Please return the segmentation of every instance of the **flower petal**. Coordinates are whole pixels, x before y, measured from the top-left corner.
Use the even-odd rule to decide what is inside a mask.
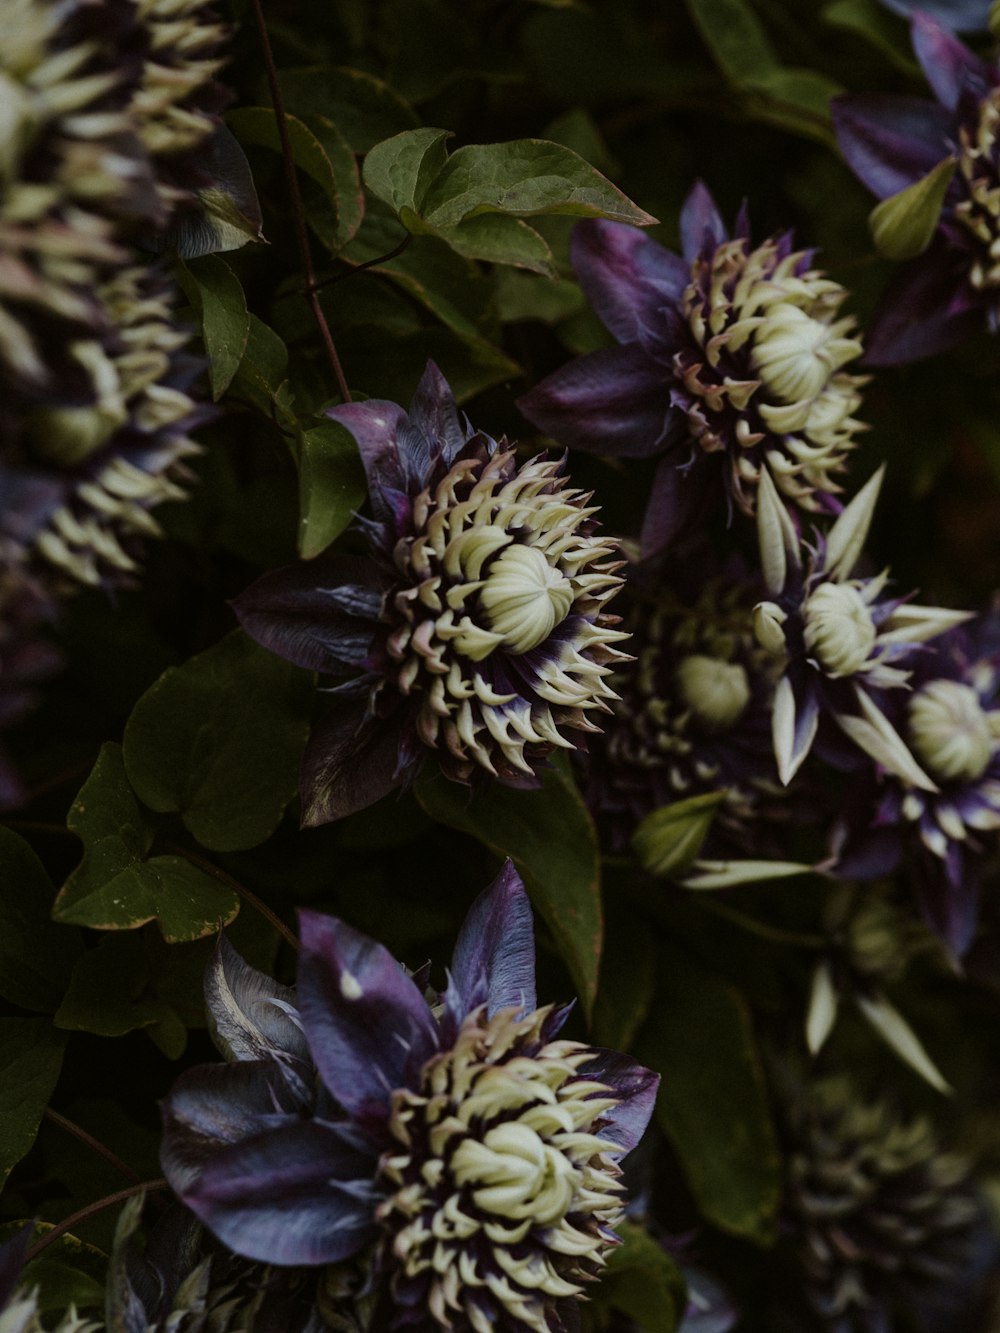
[[[406,412],[400,405],[386,400],[372,399],[362,403],[346,403],[326,410],[325,414],[345,427],[355,439],[371,487],[375,477],[395,480],[398,486],[400,478],[397,448],[397,435],[400,424],[406,419]]]
[[[920,258],[902,266],[887,287],[867,337],[864,366],[880,367],[906,364],[950,349],[983,329],[985,322],[982,310],[972,302],[970,288],[963,301],[963,283],[950,261],[940,237]]]
[[[683,254],[688,261],[694,260],[705,248],[713,248],[728,240],[728,234],[712,195],[703,181],[698,180],[686,198],[681,211],[680,226]]]
[[[849,166],[864,184],[879,198],[890,197],[928,174],[950,148],[953,135],[952,120],[945,109],[925,99],[884,94],[845,94],[831,100],[833,124],[839,146]]]
[[[599,350],[576,359],[549,376],[517,401],[518,408],[533,425],[567,446],[609,456],[646,457],[658,451],[667,440],[673,416],[667,382],[668,372],[635,344]]]
[[[300,778],[303,827],[313,827],[339,819],[371,805],[401,785],[409,774],[401,765],[401,731],[390,719],[368,729],[369,695],[366,689],[355,694],[328,697],[314,726],[304,755]]]
[[[398,961],[380,944],[338,919],[305,910],[299,915],[302,950],[299,967],[298,1002],[309,1047],[326,1087],[349,1114],[360,1120],[382,1122],[388,1116],[391,1091],[409,1086],[421,1068],[438,1048],[438,1031],[428,1003]]]
[[[463,427],[450,385],[434,362],[429,359],[410,406],[410,425],[420,432],[428,443],[439,449],[445,462],[449,465],[469,438],[469,432]],[[407,445],[413,442],[412,432],[405,430],[399,432],[400,461],[405,473],[409,473],[421,486],[425,478],[427,465],[419,459],[408,459]]]
[[[0,1245],[0,1313],[4,1310],[11,1301],[20,1282],[21,1274],[34,1231],[34,1223],[28,1222],[7,1241]]]
[[[497,878],[474,902],[461,927],[452,957],[449,1007],[457,1024],[479,1004],[487,1003],[487,1017],[508,1006],[530,1012],[537,1007],[535,984],[535,953],[532,912],[522,880],[511,861],[507,860]]]
[[[655,329],[661,307],[679,301],[690,279],[690,267],[635,226],[603,220],[589,219],[576,224],[571,241],[571,261],[581,286],[601,320],[620,343],[641,342],[644,329]]]
[[[814,691],[807,692],[799,708],[790,679],[786,675],[777,683],[772,708],[772,732],[774,751],[781,782],[787,786],[809,753],[817,732],[819,716],[819,703]]]
[[[977,99],[983,97],[994,83],[988,66],[976,56],[944,25],[926,12],[919,11],[914,15],[911,31],[914,52],[933,91],[941,104],[951,111],[955,111],[964,91],[969,90]]]
[[[719,456],[700,456],[690,468],[679,464],[672,451],[660,460],[655,473],[642,525],[640,548],[642,560],[652,559],[664,551],[682,533],[693,530],[700,521],[714,498],[721,500],[724,493],[718,473]]]
[[[595,1058],[579,1068],[580,1076],[606,1083],[622,1099],[617,1106],[606,1112],[602,1118],[608,1122],[600,1131],[601,1136],[617,1144],[625,1154],[631,1151],[643,1136],[654,1109],[660,1075],[638,1064],[625,1055],[611,1050],[597,1049]]]
[[[222,932],[206,973],[204,987],[210,1027],[216,1045],[228,1060],[263,1060],[281,1055],[309,1061],[308,1047],[301,1030],[288,1011],[295,1003],[295,993],[247,964]]]
[[[910,17],[917,9],[940,19],[957,31],[984,31],[987,26],[991,0],[880,0],[887,8],[904,17]]]
[[[314,1121],[293,1123],[214,1154],[181,1197],[197,1216],[230,1249],[249,1258],[279,1265],[320,1265],[342,1260],[353,1254],[375,1234],[374,1156],[357,1148],[334,1126]]]

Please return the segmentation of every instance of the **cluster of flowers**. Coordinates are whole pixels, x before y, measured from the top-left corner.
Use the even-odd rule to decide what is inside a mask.
[[[57,658],[43,636],[63,597],[79,587],[121,585],[135,577],[142,540],[160,532],[151,509],[184,495],[185,459],[197,450],[188,433],[206,413],[190,395],[201,363],[183,351],[187,336],[173,318],[177,295],[171,274],[150,253],[176,247],[188,255],[229,247],[213,223],[205,201],[221,191],[252,217],[257,207],[245,162],[217,115],[227,96],[214,78],[227,32],[205,0],[4,0],[0,12],[4,35],[0,57],[3,134],[0,187],[0,728],[32,706],[35,684],[53,672]],[[20,793],[17,775],[0,755],[0,808],[17,803]]]

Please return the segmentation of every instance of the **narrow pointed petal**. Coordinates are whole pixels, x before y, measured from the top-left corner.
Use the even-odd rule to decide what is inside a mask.
[[[938,788],[918,764],[902,738],[878,707],[862,689],[856,688],[855,695],[863,716],[837,713],[833,715],[839,726],[855,744],[885,769],[922,790],[936,792]]]
[[[880,994],[870,998],[859,994],[857,998],[858,1006],[869,1023],[897,1055],[937,1091],[943,1094],[952,1094],[952,1089],[931,1059],[911,1027],[884,995]]]
[[[4,1310],[13,1297],[14,1292],[20,1284],[21,1274],[34,1231],[34,1223],[28,1222],[7,1241],[0,1245],[0,1313]]]
[[[632,345],[598,350],[567,364],[517,400],[518,407],[531,424],[569,447],[609,456],[644,457],[657,452],[666,437],[672,416],[665,371],[638,346]]]
[[[615,1051],[599,1049],[596,1058],[587,1062],[579,1071],[582,1076],[605,1083],[622,1099],[618,1105],[605,1113],[603,1118],[609,1123],[600,1131],[601,1136],[619,1145],[623,1153],[627,1153],[637,1145],[646,1129],[653,1112],[660,1080],[659,1075]]]
[[[831,113],[839,147],[850,168],[877,197],[884,198],[896,194],[923,177],[940,161],[953,135],[951,118],[944,108],[926,99],[885,94],[845,95],[831,99]]]
[[[437,1028],[427,1002],[403,968],[384,947],[336,918],[304,910],[300,916],[301,950],[297,1000],[314,1061],[327,1088],[349,1114],[362,1120],[382,1121],[388,1116],[391,1091],[409,1086],[422,1066],[438,1048]]]
[[[295,993],[246,963],[223,933],[206,972],[204,987],[210,1028],[214,1042],[228,1060],[263,1060],[281,1054],[305,1061],[309,1058],[307,1043],[299,1027],[287,1011],[295,1006]]]
[[[620,343],[640,342],[646,329],[655,327],[662,306],[678,303],[690,278],[689,265],[659,245],[638,228],[605,220],[585,219],[574,228],[571,245],[571,260],[580,285],[601,320]]]
[[[794,692],[788,677],[784,676],[777,686],[772,707],[772,734],[775,756],[781,781],[785,786],[791,781],[810,751],[818,728],[819,712],[818,701],[811,693],[804,699],[801,710],[797,713]]]
[[[721,502],[724,493],[717,469],[709,457],[688,468],[679,466],[675,455],[669,451],[657,465],[643,521],[640,543],[641,559],[648,560],[664,552],[681,533],[693,531],[713,500]],[[712,482],[719,482],[717,489],[713,488]]]
[[[689,261],[697,257],[705,245],[716,246],[728,240],[728,234],[712,195],[703,181],[698,180],[686,198],[681,211],[680,226],[683,256]]]
[[[786,583],[790,556],[797,563],[798,543],[794,527],[767,469],[761,469],[756,519],[762,571],[768,591],[779,595]]]
[[[436,364],[429,360],[414,395],[410,412],[410,421],[425,438],[439,448],[446,463],[450,464],[469,436],[462,425],[451,387]],[[401,462],[405,465],[405,459],[401,454]]]
[[[936,97],[950,111],[956,111],[964,89],[968,89],[977,98],[986,94],[993,82],[988,66],[971,52],[948,28],[927,13],[917,11],[910,31],[914,52]]]
[[[406,419],[407,413],[401,406],[390,401],[372,399],[362,403],[346,403],[326,410],[325,415],[344,426],[355,439],[370,485],[376,477],[390,479],[394,477],[399,485],[399,469],[397,453],[397,434],[400,423]]]
[[[311,827],[332,821],[366,808],[399,787],[409,774],[400,768],[401,732],[388,721],[382,726],[365,730],[368,711],[367,693],[359,697],[329,698],[312,730],[303,758],[300,782],[303,827]]]
[[[974,303],[969,289],[951,263],[947,243],[939,236],[919,259],[903,264],[887,287],[867,337],[863,365],[873,367],[901,365],[945,352],[985,328],[984,311]]]
[[[454,1015],[458,1022],[478,1004],[487,1003],[487,1017],[508,1006],[529,1012],[537,1007],[535,984],[535,953],[532,912],[523,882],[509,859],[494,882],[474,902],[460,930],[452,958],[451,979],[461,1010]]]
[[[858,560],[866,540],[885,473],[884,463],[842,511],[829,531],[826,541],[826,563],[828,572],[834,581],[843,581],[847,579]]]
[[[817,1055],[825,1043],[836,1021],[838,1000],[829,963],[820,963],[814,972],[806,1023],[806,1041],[810,1054]]]
[[[960,872],[954,876],[937,875],[933,877],[925,875],[918,880],[916,893],[922,914],[929,927],[943,940],[956,960],[965,957],[975,938],[979,915],[980,886],[978,877],[962,866],[960,850],[956,849],[955,857]]]

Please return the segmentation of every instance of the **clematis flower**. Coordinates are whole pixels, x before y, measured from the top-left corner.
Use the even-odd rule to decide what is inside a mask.
[[[880,200],[896,195],[948,161],[956,164],[929,248],[903,266],[889,288],[868,339],[866,359],[870,365],[902,364],[948,349],[980,330],[996,331],[1000,309],[1000,267],[995,196],[999,185],[997,135],[1000,124],[1000,66],[977,57],[946,27],[929,14],[918,12],[912,20],[912,45],[937,101],[885,94],[846,94],[832,100],[834,127],[840,147],[851,170]]]
[[[40,1320],[37,1289],[29,1288],[23,1281],[23,1271],[34,1228],[30,1221],[9,1240],[0,1244],[0,1330],[4,1333],[48,1333]],[[52,1333],[98,1333],[99,1324],[81,1318],[72,1305],[60,1319]]]
[[[624,1056],[558,1037],[569,1008],[536,1004],[531,913],[523,886],[510,864],[475,902],[460,931],[445,992],[429,994],[383,947],[337,919],[303,911],[298,989],[291,993],[248,967],[223,940],[205,985],[210,1019],[229,1064],[197,1068],[182,1075],[164,1104],[163,1170],[177,1193],[215,1235],[238,1254],[280,1265],[334,1265],[362,1255],[371,1275],[372,1329],[450,1329],[457,1333],[557,1333],[606,1260],[622,1210],[619,1161],[641,1138],[652,1109],[658,1078]]]
[[[934,651],[915,664],[909,696],[897,709],[899,734],[935,784],[933,789],[915,786],[894,773],[878,773],[857,795],[840,826],[835,839],[843,872],[857,877],[886,874],[904,861],[925,919],[958,958],[968,950],[976,929],[981,876],[988,857],[997,850],[1000,810],[1000,607],[972,624],[959,627],[937,641]]]
[[[881,468],[849,503],[825,535],[817,534],[815,547],[802,542],[769,477],[763,475],[757,519],[761,566],[771,597],[754,607],[753,620],[758,642],[784,664],[776,687],[772,718],[773,748],[782,782],[788,783],[811,751],[822,718],[829,718],[865,754],[915,787],[930,791],[937,789],[891,723],[881,704],[882,694],[908,687],[916,647],[968,619],[968,613],[912,604],[904,597],[885,596],[890,571],[869,578],[855,575],[885,471]]]
[[[581,286],[619,345],[579,358],[548,377],[518,401],[527,419],[565,445],[605,455],[642,458],[662,453],[647,514],[643,546],[649,551],[655,533],[659,547],[691,522],[702,507],[720,495],[747,514],[754,512],[760,474],[767,471],[786,499],[809,511],[836,512],[837,476],[862,425],[855,418],[864,379],[843,369],[862,352],[852,318],[838,316],[847,291],[814,268],[812,250],[794,250],[792,233],[782,233],[754,246],[744,210],[730,236],[707,189],[699,182],[687,197],[681,216],[683,257],[670,253],[635,227],[599,220],[581,222],[573,232],[572,259]]]
[[[528,786],[554,748],[573,749],[576,735],[597,730],[590,715],[605,711],[615,695],[605,679],[625,655],[615,646],[627,637],[603,608],[620,584],[617,540],[597,535],[590,496],[568,486],[563,461],[540,455],[519,466],[512,446],[476,431],[458,414],[448,384],[429,363],[408,414],[396,404],[377,400],[330,409],[329,415],[355,435],[367,473],[374,519],[361,521],[370,548],[367,559],[328,554],[265,576],[234,601],[236,612],[246,631],[266,648],[297,664],[338,679],[306,751],[302,781],[305,824],[319,824],[364,807],[412,778],[430,752],[449,778],[465,782],[489,775]]]

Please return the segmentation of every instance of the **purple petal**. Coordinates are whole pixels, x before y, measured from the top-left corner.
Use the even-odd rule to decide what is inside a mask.
[[[11,1301],[20,1281],[21,1274],[34,1231],[34,1223],[29,1221],[9,1240],[0,1245],[0,1314]]]
[[[216,1044],[228,1060],[263,1060],[286,1056],[301,1061],[309,1061],[308,1047],[301,1029],[288,1011],[294,1010],[295,993],[247,964],[222,932],[205,976],[204,991],[210,1026]]]
[[[961,849],[953,843],[948,847],[947,860],[944,865],[928,853],[922,859],[915,885],[917,899],[926,923],[944,942],[956,958],[963,957],[973,942],[978,922],[980,894],[980,878],[966,862]]]
[[[397,434],[400,423],[406,419],[406,411],[399,405],[390,401],[373,399],[363,403],[346,403],[326,410],[325,414],[345,427],[355,439],[371,487],[375,477],[394,477],[399,482],[399,468],[397,452]]]
[[[601,320],[620,343],[641,342],[644,328],[654,329],[658,322],[658,313],[663,306],[679,302],[690,279],[689,265],[662,247],[641,230],[626,224],[587,218],[576,225],[571,242],[572,263],[581,286]]]
[[[580,1068],[581,1076],[599,1081],[611,1087],[622,1099],[619,1105],[603,1114],[609,1125],[601,1129],[601,1136],[615,1142],[625,1154],[631,1151],[643,1136],[652,1114],[660,1081],[660,1075],[638,1064],[622,1053],[601,1049],[595,1052],[595,1057]]]
[[[936,243],[922,257],[901,267],[887,288],[867,337],[863,364],[870,367],[901,365],[943,352],[981,331],[984,326],[983,314],[977,307],[962,304],[962,291],[955,288],[960,281],[949,264],[943,244]]]
[[[319,1265],[344,1260],[375,1235],[374,1159],[347,1140],[334,1126],[309,1120],[288,1125],[214,1154],[192,1185],[182,1192],[183,1201],[222,1242],[237,1253],[256,1260],[281,1265]]]
[[[945,109],[925,99],[884,94],[848,95],[834,97],[831,102],[833,125],[840,149],[851,170],[879,199],[891,196],[923,177],[953,149],[954,132],[951,118]]]
[[[517,405],[530,423],[565,445],[605,456],[644,457],[657,452],[667,437],[672,415],[667,384],[668,372],[635,344],[599,350],[568,363],[519,399]]]
[[[456,406],[452,389],[436,364],[429,359],[410,406],[410,422],[429,444],[437,446],[446,463],[450,464],[468,439],[468,433],[464,428]],[[423,460],[414,460],[415,465],[411,470],[419,481],[425,476],[427,463]],[[404,454],[402,432],[400,443],[401,463],[405,469],[407,460]]]
[[[711,193],[703,181],[698,180],[686,198],[681,211],[680,226],[683,256],[690,262],[700,255],[704,249],[716,247],[728,239],[728,233]]]
[[[878,878],[893,872],[901,860],[902,844],[899,828],[875,828],[866,830],[857,837],[849,839],[842,854],[838,856],[835,869],[839,878],[847,879],[863,879]]]
[[[986,30],[991,0],[880,0],[887,8],[904,17],[909,17],[919,10],[946,23],[956,31],[981,31]]]
[[[950,111],[955,111],[964,91],[969,90],[978,98],[984,96],[993,83],[988,66],[970,51],[951,31],[926,12],[917,12],[914,16],[911,33],[914,52],[936,97]]]
[[[524,885],[512,862],[508,859],[496,880],[474,902],[461,927],[452,958],[449,1006],[457,1023],[480,1004],[486,1003],[488,1016],[510,1006],[529,1012],[537,1007],[535,984],[535,955],[532,912]]]
[[[258,643],[282,658],[308,670],[341,675],[347,670],[360,668],[368,655],[382,600],[376,567],[369,561],[327,553],[312,561],[293,564],[264,575],[231,602],[243,629]]]
[[[391,720],[369,719],[368,691],[361,696],[330,697],[325,703],[307,744],[300,776],[300,792],[303,827],[315,827],[344,817],[370,806],[401,785],[409,776],[402,757],[402,735],[399,724]]]
[[[655,473],[642,525],[640,553],[644,561],[660,554],[685,532],[693,528],[713,497],[712,479],[720,482],[716,493],[721,499],[722,487],[718,468],[711,459],[698,459],[692,468],[679,465],[676,457],[671,451],[661,460]]]
[[[335,918],[304,910],[300,915],[301,954],[299,969],[298,1000],[307,1040],[326,1087],[349,1114],[361,1120],[383,1121],[388,1114],[391,1091],[409,1086],[438,1046],[438,1031],[428,1003],[397,960],[383,946]]]

